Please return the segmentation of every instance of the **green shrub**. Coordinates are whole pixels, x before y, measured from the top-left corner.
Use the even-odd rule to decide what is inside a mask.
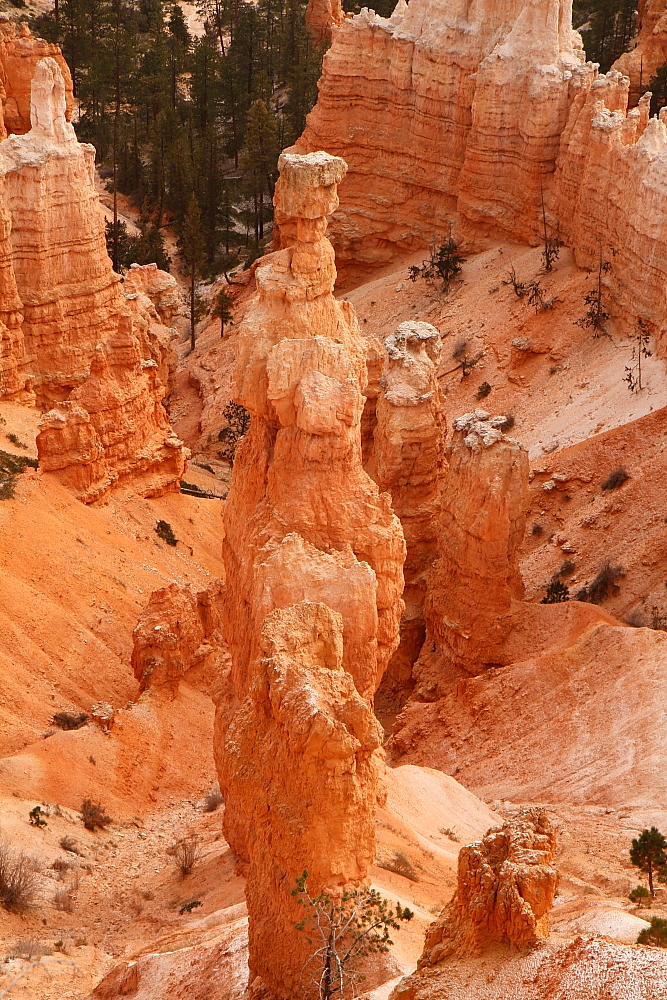
[[[155,529],[156,534],[169,545],[175,547],[178,541],[170,524],[163,520],[159,520]]]
[[[77,715],[65,712],[57,712],[52,718],[52,724],[63,730],[67,731],[76,730],[84,726],[88,720],[89,716],[85,713],[81,713]]]
[[[639,907],[646,905],[651,906],[652,900],[649,890],[644,885],[638,885],[628,893],[628,898]]]
[[[98,829],[102,829],[112,823],[111,817],[106,814],[104,806],[89,799],[85,798],[82,803],[81,810],[81,816],[85,828],[91,831]]]
[[[569,588],[563,584],[560,580],[554,580],[548,585],[545,597],[541,600],[540,604],[554,604],[569,601]]]
[[[650,945],[663,948],[667,947],[667,919],[656,917],[651,917],[650,922],[650,928],[645,928],[639,932],[637,939],[638,944]]]
[[[480,401],[488,396],[492,390],[491,385],[487,382],[483,382],[478,388],[476,394],[476,399]],[[503,430],[505,429],[503,426]]]

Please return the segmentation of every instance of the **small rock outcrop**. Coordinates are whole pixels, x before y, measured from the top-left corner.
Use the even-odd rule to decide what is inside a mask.
[[[195,674],[198,683],[214,689],[227,656],[221,634],[221,584],[198,592],[192,585],[172,584],[153,592],[133,632],[132,668],[142,693],[150,688],[166,695],[172,700],[177,696],[180,681],[187,676],[192,680]]]
[[[413,664],[417,659],[425,637],[424,606],[428,574],[438,552],[438,521],[440,516],[445,434],[442,397],[437,376],[441,339],[439,331],[427,323],[409,321],[401,324],[385,342],[386,355],[376,407],[376,423],[374,435],[375,477],[381,490],[391,495],[393,508],[402,523],[407,552],[404,567],[405,590],[403,595],[406,607],[401,623],[401,642],[391,659],[379,692],[387,701],[399,704],[411,690]]]
[[[27,23],[21,23],[17,32],[16,25],[8,19],[7,15],[0,15],[0,99],[1,103],[0,126],[0,140],[10,134],[22,135],[31,129],[31,87],[37,64],[44,58],[53,58],[58,65],[64,81],[66,108],[66,120],[70,122],[74,106],[73,87],[70,72],[59,46],[33,36]]]
[[[479,955],[492,944],[505,944],[521,949],[549,936],[549,914],[559,882],[559,874],[553,863],[556,850],[556,837],[545,811],[533,809],[497,828],[491,829],[481,841],[462,848],[459,855],[457,890],[452,900],[427,932],[419,967],[435,965],[452,955],[464,956]]]
[[[341,0],[309,0],[306,12],[306,22],[309,28],[314,42],[319,45],[326,40],[330,40],[333,28],[343,23],[345,17],[342,7]]]
[[[242,828],[232,839],[245,841],[247,849],[247,900],[249,916],[249,961],[251,985],[258,976],[272,997],[288,1000],[303,993],[302,971],[314,947],[294,925],[307,914],[290,893],[305,868],[308,872],[308,886],[312,895],[325,891],[333,893],[362,883],[374,858],[375,840],[374,821],[383,732],[366,700],[359,695],[352,677],[343,668],[343,621],[341,615],[320,603],[306,602],[270,613],[263,624],[246,696],[226,733],[219,769],[227,803],[225,822],[227,828],[230,802],[235,803],[231,822]]]
[[[452,438],[445,451],[448,464],[442,491],[442,511],[438,528],[439,559],[431,576],[425,607],[427,627],[426,647],[435,646],[440,657],[454,669],[476,675],[489,665],[504,663],[503,644],[511,628],[508,617],[513,601],[523,598],[523,586],[519,565],[519,548],[523,539],[528,505],[528,454],[523,446],[502,432],[506,417],[492,417],[484,411],[478,410],[454,420]]]
[[[367,379],[364,347],[353,307],[332,295],[336,274],[333,248],[325,236],[327,214],[337,206],[336,185],[345,174],[345,162],[321,152],[305,156],[282,154],[274,201],[283,239],[292,244],[260,260],[255,274],[259,293],[239,326],[234,398],[252,414],[250,428],[236,452],[231,489],[225,509],[224,559],[227,573],[227,636],[233,661],[234,691],[240,700],[247,694],[250,665],[257,657],[257,642],[265,616],[276,607],[290,607],[303,600],[321,601],[344,616],[344,668],[352,675],[362,697],[372,698],[397,643],[402,610],[404,538],[389,501],[363,469],[361,450],[362,391]]]

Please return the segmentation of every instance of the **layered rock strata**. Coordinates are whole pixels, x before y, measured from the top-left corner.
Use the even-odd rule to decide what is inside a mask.
[[[375,478],[381,490],[391,495],[393,508],[401,522],[406,542],[407,553],[404,568],[405,587],[403,595],[406,607],[401,623],[401,642],[391,660],[380,687],[384,699],[398,706],[411,688],[413,667],[426,636],[423,610],[429,570],[438,553],[438,521],[441,511],[441,492],[444,469],[444,440],[443,401],[437,376],[441,345],[440,332],[426,322],[403,322],[385,342],[386,355],[375,412],[376,420],[374,439]]]
[[[331,38],[333,28],[343,23],[344,17],[341,0],[309,0],[306,12],[306,22],[310,30],[312,37],[316,44]]]
[[[481,841],[462,848],[459,855],[457,888],[454,898],[428,930],[419,967],[437,964],[451,955],[478,955],[493,944],[506,944],[522,950],[549,936],[549,914],[559,882],[559,874],[553,863],[556,851],[556,837],[545,812],[534,808],[521,816],[489,831]]]
[[[44,409],[55,403],[42,422],[37,442],[41,469],[54,473],[86,503],[100,498],[112,485],[123,484],[151,496],[179,487],[187,451],[172,432],[162,402],[173,365],[172,332],[163,325],[149,296],[135,290],[126,300],[106,252],[103,217],[93,182],[94,149],[78,143],[72,125],[66,121],[66,87],[57,62],[48,56],[37,64],[32,82],[31,129],[26,135],[8,137],[0,146],[0,289],[4,293],[0,307],[0,360],[2,375],[1,395],[24,399],[33,383],[38,403]],[[170,285],[151,270],[143,285],[160,299]],[[156,284],[164,287],[158,295]]]
[[[249,914],[249,960],[251,984],[258,976],[271,995],[286,1000],[309,989],[302,973],[315,948],[307,934],[294,928],[308,914],[289,893],[304,870],[308,871],[308,887],[312,896],[362,884],[373,861],[375,845],[374,821],[382,731],[365,699],[359,695],[352,676],[343,669],[343,617],[323,604],[304,602],[290,608],[273,611],[266,617],[258,643],[258,657],[252,664],[247,693],[227,732],[220,766],[221,786],[226,790],[227,812],[234,803],[235,823],[243,827],[248,859],[246,894]]]
[[[504,417],[492,417],[484,411],[478,410],[454,420],[452,438],[445,451],[448,464],[442,491],[442,511],[438,527],[439,558],[431,575],[425,606],[427,635],[424,653],[435,651],[440,661],[454,671],[477,674],[490,665],[507,662],[504,644],[512,628],[509,616],[513,601],[523,598],[523,587],[519,565],[519,549],[524,536],[528,495],[528,452],[517,442],[503,433]],[[427,672],[417,665],[416,672],[423,687]]]
[[[25,22],[20,24],[18,32],[15,24],[4,15],[0,15],[0,99],[1,103],[0,128],[0,139],[10,134],[23,134],[31,130],[31,87],[37,64],[45,57],[53,58],[57,62],[64,81],[66,106],[66,120],[70,121],[74,106],[73,87],[70,72],[59,46],[32,36],[29,26]]]
[[[520,238],[532,240],[540,230],[541,189],[553,171],[572,99],[596,75],[592,66],[585,64],[580,37],[571,30],[571,0],[508,0],[470,4],[457,0],[414,0],[409,6],[400,0],[392,17],[385,20],[366,10],[344,22],[324,60],[319,100],[296,147],[301,153],[324,147],[345,158],[351,169],[341,189],[342,206],[331,224],[337,255],[358,265],[377,265],[424,244],[432,234],[446,232],[457,206],[466,218]]]
[[[265,616],[276,607],[288,607],[303,600],[321,601],[343,615],[344,664],[364,698],[372,698],[397,643],[402,610],[404,539],[387,495],[381,494],[362,466],[360,426],[366,379],[364,350],[353,306],[336,300],[332,293],[336,275],[333,248],[325,237],[326,217],[337,206],[336,185],[345,174],[344,161],[320,152],[308,156],[282,155],[275,197],[276,210],[294,237],[292,246],[264,257],[256,271],[258,294],[239,328],[235,399],[252,414],[251,427],[236,452],[231,490],[225,509],[224,555],[228,588],[227,636],[233,660],[234,689],[239,700],[247,695],[249,669],[257,654],[257,639]]]

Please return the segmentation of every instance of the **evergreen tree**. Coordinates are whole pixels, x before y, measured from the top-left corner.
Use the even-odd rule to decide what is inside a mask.
[[[231,307],[233,300],[231,296],[223,289],[218,292],[215,300],[212,315],[220,319],[221,327],[221,337],[224,337],[224,332],[225,324],[233,319],[233,314]]]
[[[178,241],[178,249],[184,263],[189,282],[191,351],[194,351],[196,338],[195,330],[196,322],[196,284],[204,260],[205,246],[200,207],[194,194],[192,194]]]
[[[639,838],[632,839],[632,845],[629,853],[632,864],[648,875],[650,897],[655,897],[653,878],[654,873],[659,872],[667,863],[667,855],[664,851],[667,847],[667,840],[655,826],[648,829],[644,829]]]
[[[270,206],[277,174],[277,161],[279,152],[278,131],[275,115],[262,100],[257,100],[251,106],[248,115],[244,146],[241,159],[245,191],[254,204],[254,222],[256,243],[264,237],[264,226],[270,211]]]

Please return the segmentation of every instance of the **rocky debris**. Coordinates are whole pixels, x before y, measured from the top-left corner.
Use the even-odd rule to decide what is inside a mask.
[[[389,504],[362,467],[360,428],[366,378],[365,354],[354,309],[332,295],[336,274],[333,248],[325,236],[326,213],[337,205],[336,185],[346,171],[344,162],[319,151],[306,157],[283,153],[275,196],[281,239],[295,241],[259,261],[256,272],[258,294],[246,313],[237,335],[237,362],[234,399],[251,413],[251,425],[236,452],[231,487],[224,514],[225,534],[223,553],[227,574],[226,635],[232,656],[234,692],[240,700],[247,694],[250,665],[257,656],[257,641],[265,616],[276,607],[289,607],[303,600],[321,601],[343,615],[345,666],[363,697],[371,699],[398,641],[405,548],[401,527]]]
[[[139,339],[142,358],[151,358],[157,363],[159,378],[168,391],[172,388],[177,366],[174,322],[182,304],[177,281],[172,275],[159,269],[155,263],[143,265],[132,264],[123,282],[123,296],[132,313],[134,334]]]
[[[223,668],[226,654],[221,632],[221,610],[222,586],[218,584],[198,592],[192,585],[172,583],[166,587],[153,592],[133,633],[132,669],[140,685],[141,692],[151,689],[165,692],[172,701],[178,693],[180,681],[187,676],[188,680],[209,689],[214,687]]]
[[[459,855],[457,891],[453,899],[427,933],[423,955],[418,963],[420,967],[437,964],[451,955],[478,955],[495,943],[508,944],[520,949],[530,946],[549,936],[549,914],[559,882],[559,874],[553,864],[556,851],[556,837],[546,813],[538,809],[532,809],[523,815],[489,831],[481,841],[462,848]]]
[[[519,565],[519,550],[524,536],[528,496],[529,466],[527,452],[517,441],[502,432],[506,417],[493,417],[479,409],[454,420],[452,438],[446,449],[447,467],[442,488],[442,511],[438,527],[438,542],[440,557],[431,574],[425,606],[427,629],[426,649],[434,644],[448,666],[472,674],[480,673],[487,665],[507,662],[503,646],[512,626],[508,616],[513,601],[523,598],[523,586]],[[422,676],[422,695],[432,697],[423,688],[426,681]]]
[[[38,63],[44,58],[53,58],[58,65],[64,81],[67,122],[71,120],[74,103],[72,80],[69,69],[58,45],[33,36],[27,23],[21,23],[17,32],[16,25],[5,15],[0,15],[0,99],[2,105],[0,119],[0,140],[10,134],[22,135],[31,129],[31,84]]]
[[[303,602],[294,607],[273,611],[266,617],[248,683],[249,693],[234,716],[218,756],[221,784],[235,805],[232,814],[228,803],[225,818],[225,835],[234,842],[244,841],[247,849],[247,888],[250,982],[259,976],[272,996],[287,999],[301,993],[303,968],[314,950],[306,935],[294,927],[305,913],[290,893],[302,871],[307,870],[310,895],[361,885],[373,860],[375,848],[374,819],[381,757],[382,730],[366,700],[357,692],[353,678],[343,668],[343,621],[341,615],[322,604]],[[230,829],[242,825],[242,835]]]
[[[375,478],[381,490],[391,495],[393,509],[401,521],[408,551],[404,567],[406,609],[401,622],[401,643],[391,659],[378,693],[384,699],[399,705],[411,689],[413,665],[419,655],[425,634],[423,610],[428,572],[437,556],[438,524],[444,468],[444,442],[445,434],[442,397],[437,376],[441,345],[440,332],[428,323],[410,321],[402,323],[385,341],[386,352],[376,407],[376,424],[374,434]]]

